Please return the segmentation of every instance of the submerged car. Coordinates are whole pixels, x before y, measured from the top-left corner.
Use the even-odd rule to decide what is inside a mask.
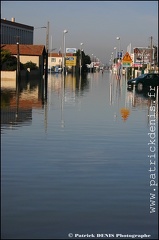
[[[141,90],[151,87],[149,86],[155,87],[159,86],[159,74],[157,73],[149,73],[147,74],[143,74],[139,76],[138,77],[127,81],[127,88],[132,90],[134,86],[135,86],[135,88],[139,91],[143,91]]]

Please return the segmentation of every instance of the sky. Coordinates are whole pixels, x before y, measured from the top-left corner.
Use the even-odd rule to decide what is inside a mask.
[[[1,19],[5,18],[10,21],[13,16],[16,22],[28,25],[34,27],[34,44],[46,44],[46,28],[39,28],[47,25],[49,21],[49,48],[52,49],[57,48],[53,52],[58,52],[61,46],[62,49],[63,36],[63,32],[65,29],[69,31],[65,35],[65,40],[66,48],[75,48],[80,49],[80,44],[83,43],[82,47],[85,54],[91,57],[95,56],[104,64],[108,64],[112,53],[114,57],[117,51],[113,49],[116,47],[126,53],[128,45],[131,43],[131,49],[138,47],[146,47],[150,46],[150,38],[152,38],[153,45],[158,46],[158,1],[1,1]],[[120,40],[115,39],[120,36]]]

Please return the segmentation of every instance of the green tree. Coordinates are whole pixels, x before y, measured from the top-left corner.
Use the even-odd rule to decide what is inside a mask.
[[[7,50],[5,50],[1,49],[1,64],[0,66],[1,70],[8,71],[12,71],[17,69],[17,59],[16,57],[11,55],[11,53]],[[23,65],[21,62],[20,64],[20,68],[22,71],[23,67]]]
[[[1,48],[1,65],[2,65],[8,60],[11,58],[11,53],[7,50],[2,50]]]
[[[77,67],[81,66],[80,65],[80,57],[82,57],[81,61],[82,67],[82,72],[87,72],[87,64],[90,64],[91,62],[90,56],[89,55],[85,55],[85,52],[84,51],[80,51],[80,50],[79,48],[75,55],[77,56]]]
[[[30,68],[30,70],[35,70],[39,68],[37,67],[36,63],[34,63],[30,61],[28,62],[24,64],[23,63],[24,69]]]

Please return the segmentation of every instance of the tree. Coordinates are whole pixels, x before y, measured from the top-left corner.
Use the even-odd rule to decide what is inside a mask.
[[[30,68],[30,70],[35,70],[39,68],[37,67],[36,63],[34,63],[30,61],[31,62],[28,62],[24,64],[23,65],[25,69]]]
[[[5,69],[5,65],[7,65],[7,60],[8,62],[11,61],[11,53],[7,50],[5,50],[1,49],[1,69],[2,71],[4,67]]]
[[[7,50],[5,50],[1,49],[1,70],[8,71],[13,71],[17,69],[17,59],[16,57],[11,55],[11,53]],[[21,62],[20,64],[20,68],[22,71],[23,67],[23,65]]]
[[[89,55],[85,55],[84,51],[81,51],[79,48],[75,55],[77,56],[77,66],[80,67],[80,53],[82,55],[81,58],[82,56],[81,62],[82,68],[82,72],[87,72],[87,64],[90,64],[91,62],[90,56]]]
[[[3,66],[3,62],[4,63],[11,58],[11,53],[7,50],[2,50],[1,48],[1,63]]]

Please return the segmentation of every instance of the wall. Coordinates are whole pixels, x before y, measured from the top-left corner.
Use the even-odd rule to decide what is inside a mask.
[[[39,56],[20,56],[20,62],[24,64],[31,61],[32,62],[36,64],[38,68],[39,66]]]
[[[48,68],[58,66],[62,66],[62,57],[48,57]],[[55,60],[55,62],[52,62],[51,59],[54,58]]]
[[[39,69],[37,70],[33,70],[29,71],[23,70],[20,71],[20,77],[21,81],[30,79],[32,78],[37,79],[41,79],[42,75]],[[13,80],[15,83],[16,81],[16,70],[14,71],[1,71],[1,85],[3,80],[4,83],[4,81]]]
[[[16,70],[14,71],[1,71],[1,79],[16,79]]]

